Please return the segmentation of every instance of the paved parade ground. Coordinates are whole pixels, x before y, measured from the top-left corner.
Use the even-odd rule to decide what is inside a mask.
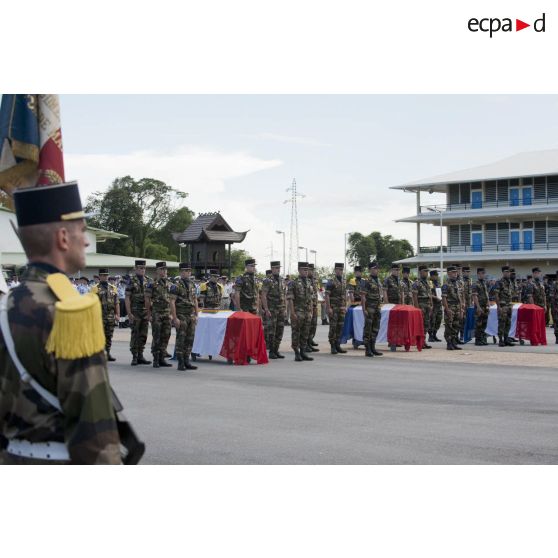
[[[155,369],[150,366],[130,367],[129,329],[116,330],[113,353],[118,360],[109,367],[111,381],[126,408],[126,413],[147,444],[145,464],[558,464],[558,346],[505,348],[467,346],[464,351],[448,352],[442,342],[429,351],[385,353],[383,357],[365,358],[363,349],[338,356],[327,355],[327,327],[317,327],[321,351],[312,363],[295,363],[287,344],[282,345],[287,359],[265,365],[229,366],[222,358],[198,361],[198,371],[177,372],[176,367]],[[551,329],[547,329],[549,344],[554,341]],[[285,329],[285,339],[290,339],[290,328]],[[174,347],[174,333],[169,347]]]

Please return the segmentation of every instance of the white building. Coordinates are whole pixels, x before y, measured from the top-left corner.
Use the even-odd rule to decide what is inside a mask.
[[[79,273],[90,278],[97,273],[100,267],[108,267],[113,275],[123,275],[133,270],[135,258],[133,257],[99,253],[97,248],[108,239],[126,238],[126,235],[91,227],[88,227],[86,233],[89,243],[86,253],[86,267]],[[14,212],[0,205],[0,265],[6,271],[14,271],[26,264],[26,258],[19,240],[10,221],[15,225],[17,221]],[[156,260],[146,259],[147,268],[155,268]],[[178,262],[166,262],[169,269],[178,268]]]
[[[523,153],[489,164],[392,187],[416,194],[417,214],[396,221],[417,223],[417,255],[397,262],[417,265],[423,263],[433,267],[440,267],[440,246],[421,246],[421,226],[426,224],[445,227],[447,242],[443,247],[443,257],[444,265],[455,262],[485,267],[491,275],[499,275],[501,266],[505,264],[515,267],[518,275],[523,276],[531,272],[531,267],[538,266],[545,273],[554,274],[558,268],[558,149]],[[429,205],[424,193],[445,193],[446,203],[442,205]]]

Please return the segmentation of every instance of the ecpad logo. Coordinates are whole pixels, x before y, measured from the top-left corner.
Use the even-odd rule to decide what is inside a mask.
[[[488,32],[491,39],[495,32],[514,32],[512,18],[484,18],[480,19],[476,18],[471,18],[468,22],[468,29],[472,32]],[[543,13],[541,17],[535,20],[532,27],[536,33],[545,32],[545,13]],[[515,19],[515,32],[520,31],[531,26],[532,25],[519,19]]]

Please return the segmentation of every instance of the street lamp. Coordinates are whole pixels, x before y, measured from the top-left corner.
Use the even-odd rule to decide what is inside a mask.
[[[279,234],[283,235],[283,261],[284,271],[287,267],[286,266],[286,261],[285,242],[285,233],[284,231],[276,230],[276,233]],[[290,269],[290,264],[289,267]]]
[[[310,250],[310,253],[313,254],[314,254],[314,265],[317,270],[317,251],[315,250]]]
[[[443,212],[435,207],[425,206],[430,211],[439,214],[440,218],[440,271],[441,275],[440,280],[443,285],[444,266],[443,268],[443,240],[442,236],[443,232]],[[420,253],[420,245],[418,249]]]
[[[185,243],[179,243],[179,258],[180,262],[178,263],[182,262],[182,258],[181,253],[182,248],[187,246],[187,244]]]
[[[299,245],[298,250],[305,250],[306,257],[305,260],[307,263],[308,259],[308,248],[300,246]]]

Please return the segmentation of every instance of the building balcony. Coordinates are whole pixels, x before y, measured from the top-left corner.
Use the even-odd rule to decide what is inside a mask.
[[[442,246],[444,254],[457,253],[463,254],[489,252],[487,253],[502,252],[521,252],[525,253],[536,252],[558,252],[558,242],[537,243],[533,242],[518,242],[509,244],[489,244],[467,245]],[[420,247],[419,254],[440,254],[440,245],[432,246]]]

